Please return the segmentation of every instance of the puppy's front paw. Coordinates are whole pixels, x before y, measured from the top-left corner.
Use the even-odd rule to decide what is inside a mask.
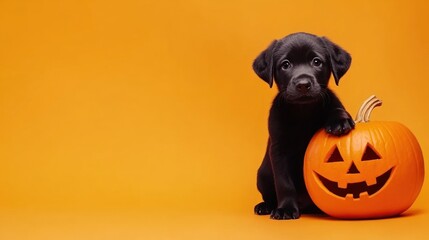
[[[262,202],[258,204],[254,207],[254,210],[255,214],[260,215],[267,215],[271,213],[273,209],[273,207],[265,202]]]
[[[350,118],[346,118],[348,119],[341,119],[330,123],[325,126],[325,129],[327,133],[338,136],[344,135],[348,133],[353,129],[355,125],[354,121]]]
[[[271,212],[271,219],[280,220],[298,219],[300,216],[300,212],[298,208],[277,208]]]
[[[337,108],[332,113],[330,117],[329,117],[325,126],[325,131],[330,134],[338,136],[344,135],[348,133],[353,129],[354,129],[355,123],[354,121],[348,112],[341,108]]]

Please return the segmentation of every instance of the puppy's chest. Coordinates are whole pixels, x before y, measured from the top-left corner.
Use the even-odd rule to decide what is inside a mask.
[[[279,120],[284,124],[288,125],[292,125],[296,127],[301,127],[305,128],[313,126],[317,126],[323,122],[324,116],[323,112],[324,112],[322,107],[314,106],[309,107],[286,107],[280,110],[281,114],[279,114]]]
[[[281,128],[289,132],[297,132],[298,134],[303,133],[307,133],[312,134],[316,131],[322,127],[323,118],[321,114],[311,114],[313,115],[300,116],[296,116],[286,115],[281,119],[279,123]]]
[[[277,134],[300,135],[313,135],[316,131],[322,127],[324,120],[324,115],[322,109],[298,109],[281,109],[278,113],[270,117],[270,130],[271,134]]]

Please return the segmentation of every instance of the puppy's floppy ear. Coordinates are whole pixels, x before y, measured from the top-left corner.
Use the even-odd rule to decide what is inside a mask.
[[[337,86],[339,83],[340,78],[346,73],[349,68],[351,64],[351,59],[352,61],[350,54],[340,47],[325,37],[321,38],[325,46],[328,51],[330,58],[331,67],[335,82]]]
[[[260,55],[254,60],[253,65],[253,69],[258,76],[266,82],[272,87],[273,83],[273,63],[273,56],[274,50],[277,45],[278,40],[274,40],[269,46],[267,49],[260,53]]]

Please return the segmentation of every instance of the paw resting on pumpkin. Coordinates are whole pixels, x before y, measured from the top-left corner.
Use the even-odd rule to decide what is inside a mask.
[[[354,122],[351,118],[349,119],[344,119],[338,120],[334,122],[327,124],[325,127],[326,132],[333,135],[339,136],[344,135],[350,132],[354,127]]]
[[[330,134],[338,136],[344,135],[348,133],[354,128],[355,124],[354,120],[352,118],[344,109],[339,108],[333,113],[331,117],[329,117],[327,122],[325,126],[325,131]]]

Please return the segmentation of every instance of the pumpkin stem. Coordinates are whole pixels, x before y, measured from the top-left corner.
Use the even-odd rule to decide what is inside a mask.
[[[356,123],[365,122],[369,122],[369,119],[372,112],[374,108],[382,105],[382,101],[379,99],[374,95],[372,95],[362,104],[359,110],[355,121]]]

